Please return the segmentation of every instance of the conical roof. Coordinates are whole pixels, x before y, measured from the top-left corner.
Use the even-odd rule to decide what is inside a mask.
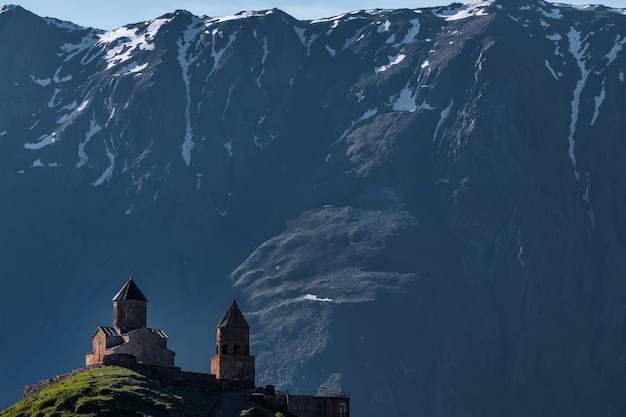
[[[240,328],[249,329],[250,327],[244,317],[237,304],[235,300],[233,300],[229,308],[222,319],[218,325],[218,328]]]
[[[134,282],[131,274],[129,279],[114,297],[112,301],[127,300],[137,300],[148,301],[144,295]]]

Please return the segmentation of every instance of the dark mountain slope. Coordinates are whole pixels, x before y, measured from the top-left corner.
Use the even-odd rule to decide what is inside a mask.
[[[0,62],[0,185],[3,197],[0,207],[2,294],[11,294],[3,305],[2,334],[14,335],[1,362],[4,391],[80,366],[94,327],[110,322],[109,301],[131,267],[150,301],[150,322],[168,333],[180,367],[207,372],[218,315],[235,295],[251,320],[259,381],[288,389],[350,389],[355,415],[620,415],[626,406],[619,393],[624,390],[625,242],[624,112],[626,21],[623,11],[598,6],[583,8],[535,1],[515,2],[500,0],[417,10],[370,10],[309,22],[298,21],[278,10],[245,13],[225,18],[197,17],[183,11],[108,32],[35,16],[20,8],[6,6],[0,14],[0,48],[7,59]]]

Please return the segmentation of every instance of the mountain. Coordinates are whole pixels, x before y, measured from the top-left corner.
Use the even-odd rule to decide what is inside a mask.
[[[166,330],[179,367],[208,373],[217,322],[234,296],[251,323],[252,351],[257,357],[257,384],[276,384],[279,389],[350,390],[353,415],[487,416],[626,415],[626,176],[625,11],[601,6],[578,7],[535,0],[487,0],[412,10],[363,10],[314,21],[300,21],[276,9],[217,18],[197,17],[183,10],[107,32],[35,15],[17,6],[5,6],[0,14],[0,252],[2,353],[0,357],[0,404],[16,401],[21,386],[81,367],[94,328],[110,324],[110,299],[131,271],[149,300],[149,326]]]

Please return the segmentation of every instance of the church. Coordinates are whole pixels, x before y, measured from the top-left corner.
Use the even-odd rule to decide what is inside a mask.
[[[167,347],[168,337],[163,330],[147,328],[147,299],[135,282],[132,275],[113,298],[113,326],[99,326],[92,336],[92,351],[86,353],[85,359],[86,367],[102,365],[109,359],[124,357],[132,357],[139,364],[173,368],[175,353]],[[254,387],[255,375],[255,357],[250,354],[250,327],[234,299],[217,327],[215,355],[210,359],[211,373],[217,381],[230,381],[241,387]]]
[[[175,353],[167,348],[168,336],[161,330],[156,330],[147,327],[147,299],[135,283],[131,275],[129,279],[113,298],[113,326],[99,326],[92,336],[92,351],[87,353],[85,362],[87,367],[103,363],[105,356],[116,354],[134,355],[138,362],[146,364],[173,367]]]
[[[175,353],[167,347],[168,337],[164,331],[147,327],[147,299],[131,276],[113,298],[113,326],[99,326],[92,336],[92,350],[85,355],[86,369],[102,365],[117,365],[127,367],[156,378],[165,385],[185,386],[206,391],[221,389],[236,389],[251,390],[255,388],[255,357],[250,354],[250,327],[234,299],[217,326],[215,355],[210,360],[210,374],[205,374],[183,371],[174,365]],[[274,392],[273,386],[266,386],[264,401],[277,409],[298,417],[349,417],[349,396],[343,392],[320,395],[305,395]],[[23,396],[31,395],[42,389],[39,383],[25,388]]]

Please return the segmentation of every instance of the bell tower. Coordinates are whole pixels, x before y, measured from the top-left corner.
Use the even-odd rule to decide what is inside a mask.
[[[254,387],[255,373],[255,357],[250,355],[250,350],[249,346],[250,342],[249,332],[250,328],[239,308],[235,300],[233,300],[229,308],[222,319],[217,326],[216,345],[216,355],[211,358],[211,373],[215,375],[218,380],[234,380],[241,381],[246,387]]]
[[[138,328],[145,328],[147,324],[147,299],[134,282],[131,274],[129,279],[112,300],[113,302],[113,326],[122,334]]]

